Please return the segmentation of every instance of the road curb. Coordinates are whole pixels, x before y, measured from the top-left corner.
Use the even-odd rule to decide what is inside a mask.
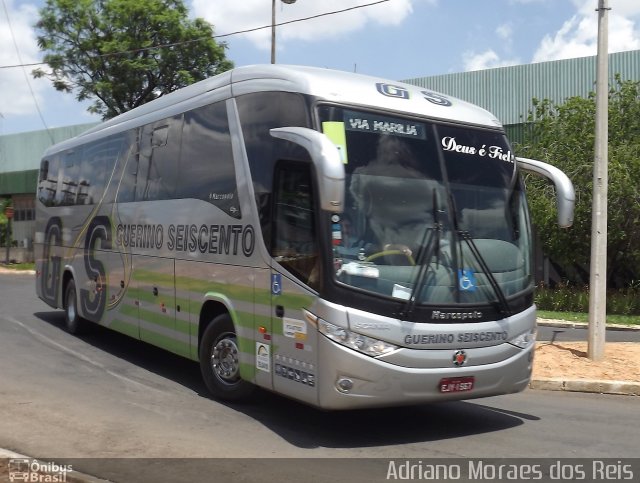
[[[2,266],[0,266],[0,274],[7,274],[28,275],[35,275],[35,270],[19,270],[6,268]]]
[[[583,380],[566,380],[559,378],[551,378],[549,379],[532,379],[529,385],[530,389],[559,391],[607,394],[636,396],[640,396],[640,383],[628,381]]]
[[[549,319],[545,319],[537,318],[537,326],[554,327],[561,328],[584,329],[588,329],[588,323],[580,322],[575,322],[560,320]],[[631,326],[616,324],[606,324],[606,330],[627,331],[640,331],[640,326]]]

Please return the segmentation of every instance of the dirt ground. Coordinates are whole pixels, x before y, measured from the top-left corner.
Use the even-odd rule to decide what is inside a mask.
[[[592,380],[640,382],[640,343],[622,342],[605,344],[605,356],[602,361],[594,362],[587,357],[587,342],[538,342],[535,352],[533,375],[533,379],[551,379],[561,378],[567,380]]]

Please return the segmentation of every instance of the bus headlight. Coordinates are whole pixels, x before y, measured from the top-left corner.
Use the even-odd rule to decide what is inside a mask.
[[[534,328],[530,330],[519,335],[513,339],[509,341],[509,343],[522,349],[526,349],[536,341],[536,333],[538,329]]]
[[[330,339],[342,345],[373,357],[380,356],[395,351],[398,347],[395,345],[350,331],[320,319],[318,319],[318,327],[320,332]]]

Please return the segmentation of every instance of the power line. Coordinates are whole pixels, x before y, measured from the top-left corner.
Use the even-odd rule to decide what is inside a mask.
[[[49,137],[52,144],[54,143],[54,141],[48,126],[44,118],[38,102],[27,74],[25,69],[23,66],[22,70],[24,77],[37,111],[40,119],[43,125],[47,132]],[[3,8],[6,16],[9,29],[19,62],[23,63],[21,55],[13,30],[12,24],[6,4],[4,0],[2,0]]]
[[[301,22],[363,8],[385,3],[392,0],[378,0],[370,3],[323,13],[307,17],[282,22],[275,24],[276,27]],[[158,45],[142,48],[97,55],[96,57],[106,57],[130,54],[138,53],[155,49],[174,47],[202,41],[210,37],[203,37],[197,39]],[[248,33],[271,28],[271,24],[268,25],[211,36],[215,39],[228,37],[236,35]],[[5,69],[23,67],[30,67],[47,64],[44,62],[35,62],[32,63],[8,65],[0,66],[0,69]]]
[[[352,7],[339,10],[333,11],[293,20],[277,23],[275,25],[276,27],[299,22],[305,21],[322,17],[336,14],[367,7],[383,3],[390,1],[391,0],[378,0],[370,3]],[[221,38],[238,34],[248,33],[264,29],[271,28],[271,24],[265,26],[257,27],[231,33],[214,36],[214,38]]]

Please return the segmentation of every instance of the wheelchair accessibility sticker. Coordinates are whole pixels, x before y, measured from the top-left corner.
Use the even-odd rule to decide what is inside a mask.
[[[458,269],[458,281],[460,290],[470,292],[477,290],[477,283],[473,271],[469,269]]]

